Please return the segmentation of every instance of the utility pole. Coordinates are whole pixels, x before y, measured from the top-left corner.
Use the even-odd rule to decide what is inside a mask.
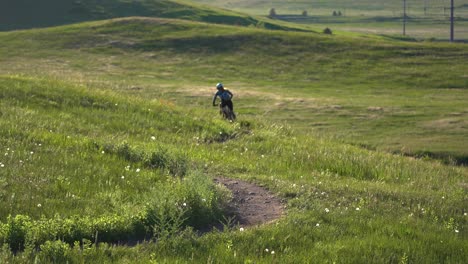
[[[424,16],[427,16],[427,0],[425,0],[424,3]]]
[[[451,0],[451,6],[450,23],[451,23],[450,28],[450,42],[453,42],[454,40],[454,0]]]
[[[403,12],[404,10],[403,15],[403,35],[406,35],[406,16],[407,18],[406,13],[406,0],[403,0]]]

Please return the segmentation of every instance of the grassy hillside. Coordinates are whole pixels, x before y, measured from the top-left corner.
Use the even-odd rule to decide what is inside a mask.
[[[314,259],[325,261],[380,262],[406,260],[417,262],[459,262],[467,257],[466,207],[465,175],[457,168],[352,147],[301,135],[277,125],[269,125],[253,120],[230,124],[199,110],[190,109],[190,114],[182,108],[160,100],[145,100],[51,80],[8,76],[2,76],[0,80],[1,94],[1,145],[4,152],[0,172],[2,188],[0,236],[2,263],[14,260],[7,248],[27,250],[16,256],[16,260],[67,261],[80,262],[129,261],[137,255],[142,262],[187,260],[224,262],[253,261],[305,262]],[[210,183],[210,178],[216,175],[247,179],[264,184],[287,201],[288,214],[276,224],[240,231],[236,228],[199,237],[189,230],[179,233],[187,227],[197,227],[222,220],[223,205],[227,200],[226,192]],[[92,242],[124,242],[148,236],[155,236],[159,242],[132,247],[92,247]],[[30,251],[37,246],[41,251]]]
[[[293,32],[270,32],[264,30],[161,19],[130,18],[33,31],[20,31],[0,34],[2,45],[0,52],[9,56],[1,56],[2,73],[27,74],[47,76],[95,85],[125,93],[138,94],[145,98],[160,97],[170,98],[180,104],[187,103],[207,107],[213,90],[209,87],[221,80],[238,95],[240,115],[258,116],[277,121],[285,121],[301,130],[334,137],[338,140],[386,151],[447,159],[452,158],[461,163],[466,162],[467,152],[467,110],[466,106],[468,81],[466,74],[468,70],[464,58],[468,51],[467,46],[430,43],[406,43],[380,37],[339,34],[335,36]]]
[[[175,18],[216,23],[246,26],[258,26],[279,29],[284,27],[270,22],[260,21],[250,16],[222,9],[198,5],[190,2],[175,0],[138,0],[134,1],[118,0],[46,0],[42,1],[29,0],[0,2],[0,31],[28,28],[33,28],[67,24],[86,21],[98,20],[121,17],[138,16]]]
[[[466,157],[467,71],[464,55],[468,48],[463,45],[401,42],[390,38],[342,33],[330,36],[314,33],[276,31],[166,19],[132,17],[42,29],[0,33],[0,146],[3,152],[0,161],[0,262],[127,263],[137,260],[144,263],[205,262],[228,263],[248,262],[261,263],[354,262],[459,263],[468,258],[466,169],[427,159],[418,159],[367,149],[342,142],[416,155],[418,151],[462,158]],[[212,183],[215,176],[243,179],[265,186],[285,201],[288,213],[276,223],[241,230],[222,217],[229,195],[225,189]],[[239,121],[235,123],[224,122],[210,105],[214,84],[221,80],[234,92]],[[200,236],[193,230],[220,221],[226,224],[226,230]],[[157,242],[125,246],[145,237]]]

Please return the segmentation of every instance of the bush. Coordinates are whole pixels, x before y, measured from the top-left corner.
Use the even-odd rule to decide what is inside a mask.
[[[331,35],[332,34],[332,30],[327,27],[327,29],[326,27],[323,31],[324,34],[328,34]]]
[[[275,8],[271,8],[269,13],[269,17],[274,18],[272,17],[276,17],[277,13],[276,15],[276,11]]]
[[[47,263],[66,263],[71,262],[71,250],[69,244],[59,240],[55,241],[46,241],[40,248],[41,250],[38,255],[39,259]]]
[[[308,13],[305,9],[302,13],[302,16],[306,17],[307,15],[308,17]]]
[[[22,215],[18,215],[14,217],[10,216],[7,219],[7,224],[3,227],[5,236],[5,243],[9,244],[11,250],[15,252],[23,249],[26,241],[26,235],[28,231],[32,225],[30,217]]]

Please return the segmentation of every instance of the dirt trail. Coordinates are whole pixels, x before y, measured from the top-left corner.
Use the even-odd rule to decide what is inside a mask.
[[[281,217],[284,211],[284,205],[279,198],[275,196],[263,187],[240,180],[224,178],[215,178],[215,183],[222,184],[231,191],[233,195],[233,199],[229,205],[229,210],[233,217],[235,222],[241,226],[248,226],[257,225],[270,222]]]

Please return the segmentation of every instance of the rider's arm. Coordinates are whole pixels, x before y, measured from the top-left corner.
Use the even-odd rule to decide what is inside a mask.
[[[216,104],[215,104],[217,96],[217,94],[215,94],[213,98],[213,103],[214,107]]]
[[[230,95],[231,99],[233,98],[233,94],[228,90],[225,91]]]

